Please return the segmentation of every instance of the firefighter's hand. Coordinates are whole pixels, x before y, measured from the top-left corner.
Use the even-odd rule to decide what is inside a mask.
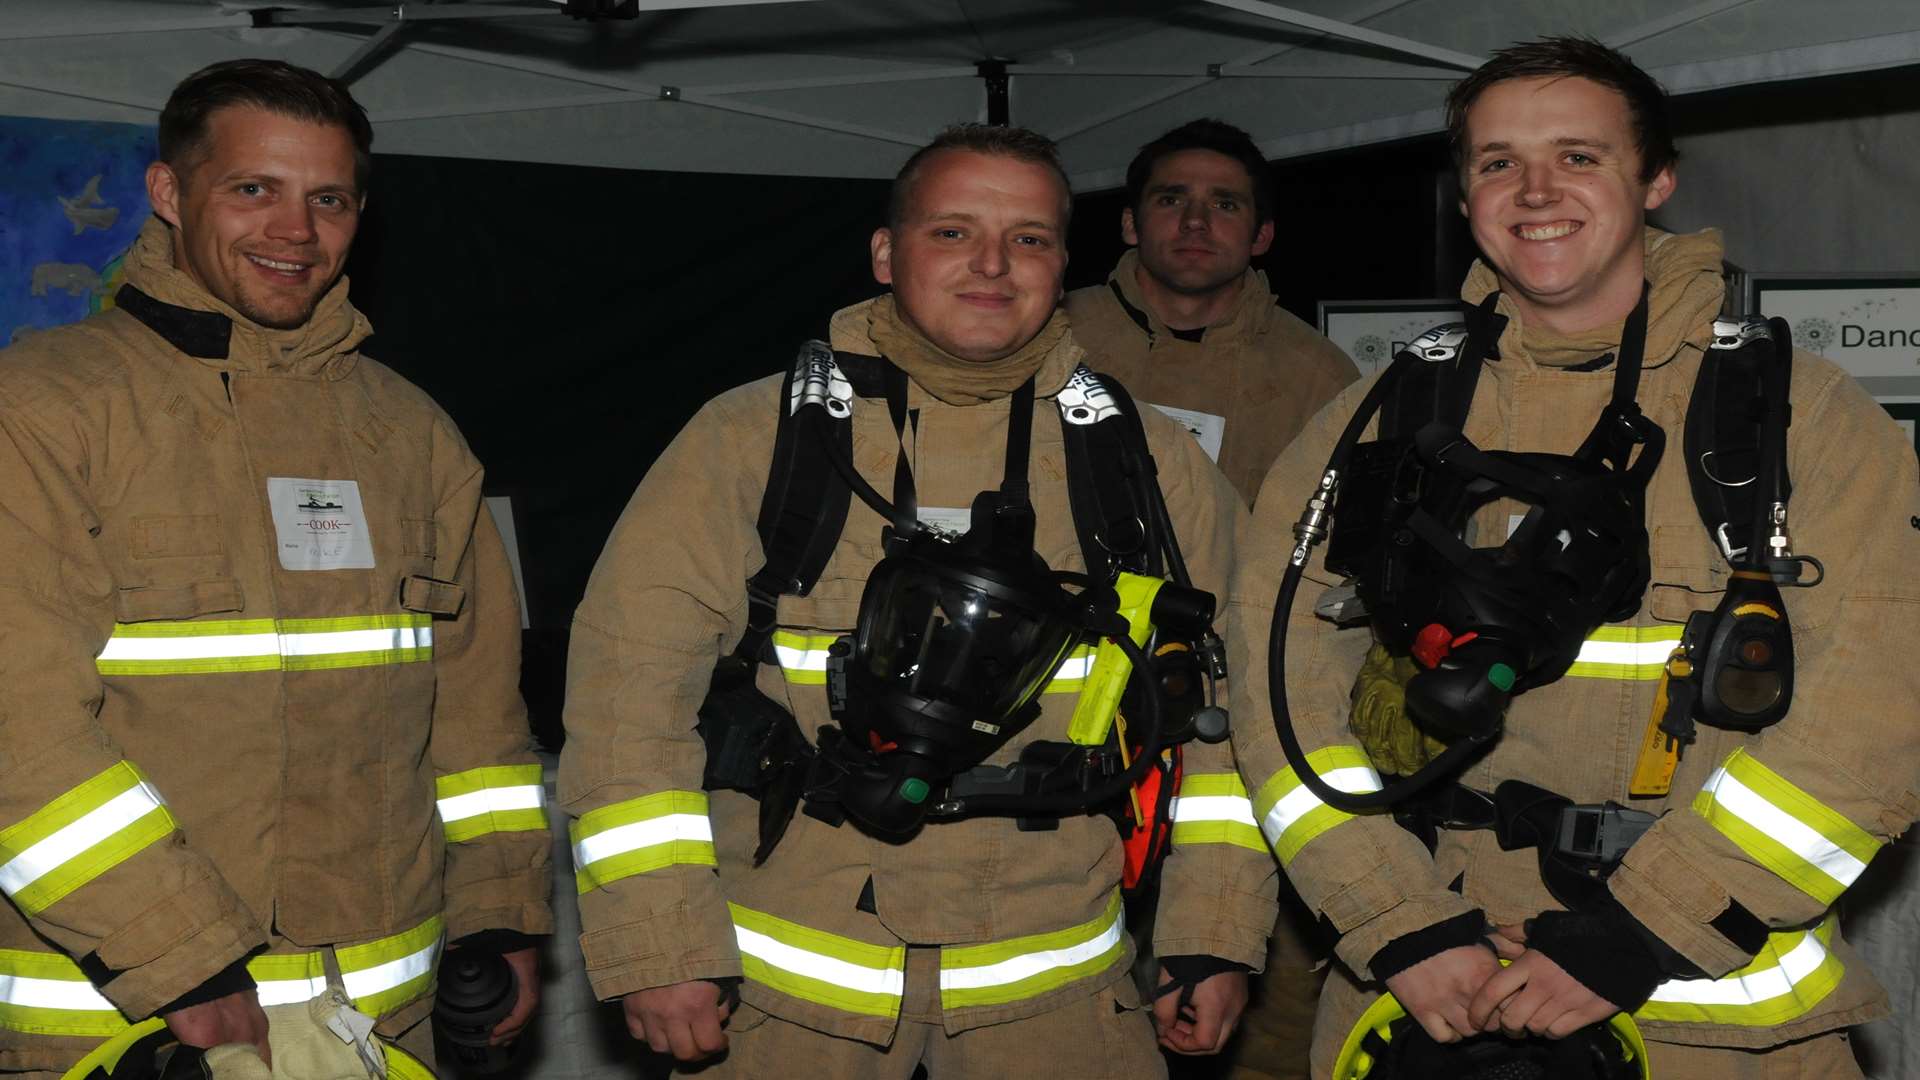
[[[1241,970],[1216,973],[1194,985],[1189,1008],[1183,1014],[1179,1007],[1180,993],[1160,995],[1153,1003],[1153,1017],[1160,1045],[1175,1053],[1186,1055],[1208,1055],[1217,1053],[1231,1036],[1248,1001],[1248,975]],[[1162,987],[1173,980],[1164,967],[1160,971],[1158,983]]]
[[[1516,1038],[1530,1033],[1556,1039],[1621,1012],[1620,1008],[1591,991],[1545,954],[1529,949],[1484,984],[1469,1006],[1469,1020],[1478,1031],[1500,1030]]]
[[[1386,979],[1386,986],[1409,1016],[1416,1020],[1436,1043],[1450,1043],[1481,1033],[1470,1014],[1469,1006],[1478,991],[1501,970],[1493,951],[1476,944],[1445,950]]]
[[[722,989],[711,981],[695,980],[631,993],[623,998],[623,1009],[630,1034],[657,1052],[670,1054],[678,1061],[689,1063],[702,1060],[726,1049],[728,1040],[720,1025],[730,1016],[731,1008],[721,1000]]]
[[[268,1020],[259,1002],[256,989],[248,989],[167,1013],[162,1018],[171,1033],[182,1045],[204,1049],[231,1043],[251,1044],[256,1047],[262,1060],[272,1065],[268,1036]]]
[[[537,948],[526,948],[501,954],[513,972],[517,986],[517,996],[513,1008],[489,1033],[489,1046],[499,1046],[511,1042],[519,1037],[536,1009],[540,999],[540,972]]]

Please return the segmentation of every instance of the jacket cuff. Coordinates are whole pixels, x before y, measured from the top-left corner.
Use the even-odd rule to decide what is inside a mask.
[[[247,960],[243,958],[229,965],[198,986],[157,1009],[155,1014],[162,1016],[223,997],[257,989],[257,984],[246,967]]]
[[[1277,904],[1271,896],[1227,889],[1204,904],[1189,903],[1164,905],[1155,920],[1153,949],[1156,956],[1201,955],[1215,957],[1259,972],[1267,957],[1267,941],[1277,917]]]
[[[266,937],[248,913],[235,909],[172,940],[172,946],[151,956],[136,947],[147,937],[137,931],[146,924],[142,919],[104,941],[97,955],[114,976],[100,991],[130,1019],[145,1019],[220,976],[222,972],[267,945]]]
[[[1373,978],[1383,981],[1443,952],[1459,947],[1484,944],[1488,928],[1483,911],[1476,909],[1395,938],[1374,953],[1367,963]]]
[[[718,918],[725,923],[725,933],[709,919],[698,918],[684,903],[644,919],[591,931],[581,936],[581,947],[588,978],[598,999],[610,1000],[635,991],[696,980],[740,977],[744,974],[739,952],[723,905]]]
[[[1736,902],[1727,890],[1697,867],[1702,859],[1692,857],[1659,825],[1634,843],[1623,862],[1608,879],[1608,888],[1624,910],[1654,938],[1706,976],[1717,978],[1746,965],[1765,943],[1767,926]]]
[[[494,928],[474,932],[449,941],[447,950],[469,948],[494,954],[502,954],[540,947],[549,935],[535,935],[509,929]]]
[[[1370,966],[1375,955],[1395,939],[1448,920],[1477,912],[1477,908],[1458,894],[1442,888],[1403,895],[1395,902],[1382,903],[1377,897],[1370,897],[1364,906],[1348,906],[1339,893],[1320,904],[1320,910],[1339,937],[1335,944],[1335,954],[1362,979],[1378,978]],[[1374,912],[1360,919],[1353,916],[1374,907]],[[1368,878],[1347,890],[1347,893],[1364,886]]]
[[[1663,976],[1660,963],[1632,917],[1618,907],[1604,907],[1599,911],[1587,913],[1548,911],[1528,921],[1526,944],[1557,964],[1576,981],[1623,1012],[1632,1012],[1644,1005]]]

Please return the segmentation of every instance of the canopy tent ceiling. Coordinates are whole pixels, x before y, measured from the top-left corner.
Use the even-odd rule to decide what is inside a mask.
[[[204,63],[241,56],[271,56],[351,76],[386,152],[650,169],[857,177],[889,176],[912,148],[951,121],[988,118],[991,81],[977,65],[1003,61],[1010,119],[1056,137],[1078,188],[1113,186],[1143,139],[1194,116],[1215,115],[1248,129],[1271,158],[1294,156],[1437,131],[1444,88],[1489,51],[1515,40],[1551,33],[1585,33],[1623,48],[1676,93],[1920,63],[1920,3],[1895,0],[1291,0],[1285,6],[1253,0],[644,0],[636,20],[569,19],[546,0],[387,3],[347,0],[270,5],[239,0],[7,0],[0,7],[0,114],[152,123],[173,82]]]

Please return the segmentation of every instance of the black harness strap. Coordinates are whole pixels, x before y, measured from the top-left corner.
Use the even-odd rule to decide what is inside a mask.
[[[1762,549],[1772,503],[1786,504],[1792,488],[1786,465],[1786,432],[1791,420],[1789,398],[1792,358],[1790,333],[1782,320],[1775,319],[1762,332],[1755,322],[1716,324],[1716,339],[1703,357],[1689,405],[1684,444],[1689,483],[1703,524],[1730,563],[1737,568],[1761,568],[1766,553]]]
[[[1104,581],[1120,571],[1160,577],[1164,564],[1156,504],[1160,498],[1156,470],[1134,399],[1116,381],[1083,369],[1076,372],[1061,395],[1060,421],[1066,462],[1069,502],[1082,553],[1091,575]]]

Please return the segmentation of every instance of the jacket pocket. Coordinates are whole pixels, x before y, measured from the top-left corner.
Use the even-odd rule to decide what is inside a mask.
[[[117,589],[114,598],[115,621],[126,623],[159,620],[184,620],[204,615],[244,611],[244,596],[239,582],[230,576],[203,580],[175,586],[153,586]]]
[[[399,593],[399,603],[404,610],[448,617],[457,616],[463,606],[466,591],[463,585],[415,574],[401,578]]]
[[[224,554],[224,548],[221,520],[218,515],[140,515],[131,519],[129,538],[130,556],[136,560],[198,556],[216,556]]]
[[[1650,540],[1651,574],[1646,603],[1648,613],[1658,620],[1666,622],[1684,622],[1690,613],[1716,606],[1727,586],[1727,563],[1697,521],[1679,526],[1661,525],[1653,528]]]
[[[432,558],[437,555],[437,541],[436,524],[433,519],[403,518],[401,522],[402,551],[404,555],[417,555]]]

